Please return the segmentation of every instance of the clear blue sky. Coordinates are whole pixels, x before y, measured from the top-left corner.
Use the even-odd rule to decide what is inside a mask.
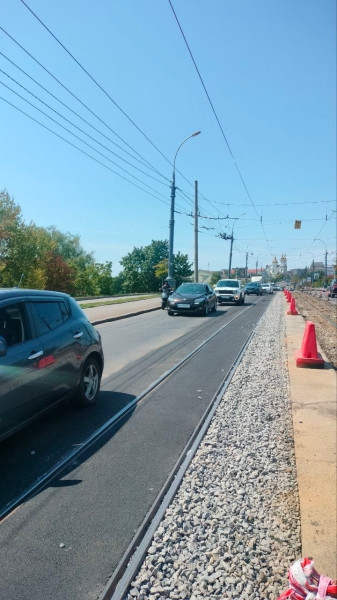
[[[201,135],[186,142],[178,154],[176,167],[192,184],[198,179],[200,192],[200,211],[204,216],[241,217],[236,221],[199,220],[199,268],[215,270],[227,267],[230,243],[217,237],[220,231],[230,234],[235,222],[233,266],[243,266],[248,247],[249,266],[270,264],[273,255],[288,254],[288,268],[303,267],[314,260],[324,260],[324,244],[313,239],[319,237],[326,243],[331,264],[336,252],[336,170],[336,0],[172,0],[175,9],[256,210],[252,206],[212,112],[167,0],[30,0],[26,2],[172,163],[178,144],[191,133],[201,129]],[[113,274],[120,272],[119,260],[136,246],[148,245],[152,239],[168,239],[170,183],[173,168],[90,80],[19,0],[2,0],[0,8],[0,24],[7,31],[162,175],[143,167],[61,105],[0,55],[0,68],[96,139],[146,172],[141,174],[71,126],[0,73],[1,80],[157,191],[153,192],[134,179],[133,181],[160,198],[155,199],[88,158],[0,100],[0,189],[6,188],[21,206],[25,220],[80,235],[85,250],[94,251],[97,261],[113,260]],[[0,50],[63,102],[129,152],[135,154],[69,94],[0,30]],[[1,85],[0,95],[131,181],[129,176]],[[174,250],[188,254],[192,263],[194,255],[193,218],[176,213]],[[187,214],[192,211],[193,187],[177,172],[176,184],[189,198],[177,196],[177,210]],[[302,230],[294,230],[294,219],[302,220]],[[147,177],[152,173],[161,183]],[[268,244],[259,219],[261,216]]]

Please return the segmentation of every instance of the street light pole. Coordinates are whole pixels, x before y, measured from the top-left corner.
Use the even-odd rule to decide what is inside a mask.
[[[324,244],[325,248],[325,288],[327,285],[327,254],[328,256],[327,248],[325,242],[321,239],[317,238],[313,241],[320,241]]]
[[[173,253],[174,231],[174,222],[175,200],[175,193],[176,189],[175,182],[175,165],[177,154],[181,147],[187,140],[200,134],[202,132],[198,131],[185,138],[179,146],[177,150],[174,158],[173,167],[172,181],[171,190],[171,205],[170,209],[169,232],[169,246],[168,269],[168,277],[173,280]]]

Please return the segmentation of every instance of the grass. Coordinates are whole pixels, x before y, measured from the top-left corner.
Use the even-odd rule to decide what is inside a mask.
[[[147,296],[127,298],[122,298],[114,300],[108,301],[97,302],[89,303],[80,303],[79,305],[82,309],[86,309],[103,306],[110,305],[120,304],[129,302],[133,302],[150,299],[154,298],[158,298],[161,296],[158,294],[153,294]]]

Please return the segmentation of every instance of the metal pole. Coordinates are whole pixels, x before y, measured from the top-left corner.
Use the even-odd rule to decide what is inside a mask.
[[[327,254],[328,254],[326,249],[325,256],[325,287],[327,287]]]
[[[312,268],[312,288],[314,284],[314,259],[313,257]]]
[[[174,221],[175,199],[175,189],[176,191],[175,182],[175,167],[173,170],[171,190],[171,206],[170,210],[169,231],[169,246],[168,269],[168,276],[173,279],[173,253],[174,231]]]
[[[258,258],[256,261],[256,274],[257,276],[258,268]]]
[[[230,280],[231,276],[231,270],[232,256],[233,238],[233,231],[232,229],[232,234],[230,239],[231,239],[230,253],[229,260],[229,272],[228,277]]]
[[[248,276],[248,252],[246,252],[246,263],[245,276],[246,282],[247,284]]]
[[[194,245],[195,243],[194,252],[194,282],[197,283],[198,281],[198,181],[195,181],[195,203],[194,226]]]

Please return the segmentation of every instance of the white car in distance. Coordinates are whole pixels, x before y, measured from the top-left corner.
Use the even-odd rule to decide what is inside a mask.
[[[272,283],[262,283],[262,292],[264,293],[273,294],[273,288],[271,284]]]

